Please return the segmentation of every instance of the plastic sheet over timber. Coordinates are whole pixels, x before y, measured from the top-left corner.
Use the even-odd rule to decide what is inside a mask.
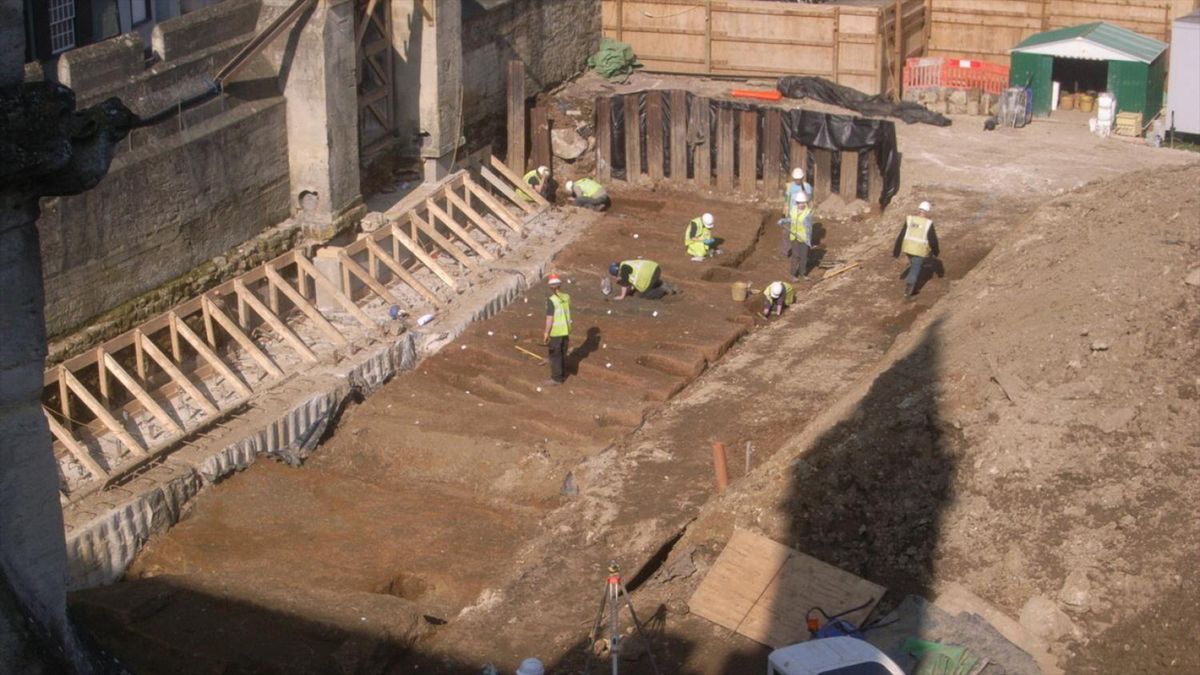
[[[789,175],[792,167],[790,138],[810,148],[842,153],[871,153],[884,180],[879,204],[885,207],[898,192],[900,183],[900,161],[894,123],[886,120],[797,109],[789,109],[730,101],[708,100],[708,129],[695,125],[698,97],[687,93],[687,110],[673,110],[671,90],[648,90],[611,98],[610,109],[612,168],[614,177],[626,179],[625,106],[636,98],[638,107],[639,137],[646,138],[647,124],[647,95],[660,96],[663,121],[663,174],[673,180],[682,181],[700,174],[713,175],[715,166],[718,110],[753,111],[757,113],[756,179],[763,177],[765,131],[764,114],[767,110],[780,110],[785,132],[779,140],[781,144],[780,159],[782,175]],[[672,148],[670,130],[677,115],[688,121],[687,148]],[[688,153],[687,176],[672,176],[671,154],[680,150]],[[866,163],[859,163],[859,197],[866,197]],[[640,142],[639,167],[648,164],[647,142]],[[741,134],[735,128],[733,156],[738,157]],[[735,127],[741,127],[741,115],[734,115]],[[687,152],[695,147],[698,152]]]
[[[820,77],[800,76],[789,76],[778,79],[777,88],[785,97],[797,99],[809,98],[825,103],[853,110],[865,115],[895,117],[909,124],[922,123],[943,127],[951,125],[951,120],[945,116],[931,111],[918,103],[908,102],[893,103],[880,95],[871,95]]]

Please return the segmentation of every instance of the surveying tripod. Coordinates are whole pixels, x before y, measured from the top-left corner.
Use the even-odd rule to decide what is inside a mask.
[[[619,614],[622,601],[628,609],[638,636],[643,641],[654,675],[660,675],[648,638],[629,598],[629,594],[622,580],[620,569],[616,562],[609,562],[608,573],[594,624],[589,636],[589,646],[585,672],[590,675],[592,661],[607,646],[611,662],[611,675],[618,675],[619,669],[621,634],[619,626]],[[607,641],[599,637],[604,621],[606,605],[609,611],[609,636]]]

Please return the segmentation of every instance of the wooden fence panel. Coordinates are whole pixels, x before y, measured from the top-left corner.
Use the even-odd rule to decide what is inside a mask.
[[[734,154],[735,137],[734,110],[726,108],[718,108],[716,151],[717,155],[716,180],[717,190],[727,193],[733,189],[735,152]]]
[[[662,93],[657,91],[650,91],[645,93],[646,101],[646,117],[647,131],[646,135],[647,161],[647,175],[651,181],[661,181],[664,177],[664,147]]]
[[[738,160],[739,190],[746,194],[754,194],[757,189],[758,126],[758,113],[754,109],[740,112],[739,127],[739,145]]]

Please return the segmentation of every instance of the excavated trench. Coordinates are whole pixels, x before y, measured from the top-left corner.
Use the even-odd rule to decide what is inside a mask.
[[[489,607],[491,590],[526,560],[517,559],[521,544],[538,533],[547,515],[570,498],[567,477],[583,460],[630,436],[667,401],[681,393],[761,322],[756,312],[762,299],[731,302],[730,282],[749,281],[759,288],[785,274],[772,211],[746,216],[747,207],[659,192],[618,196],[616,208],[558,257],[551,269],[566,276],[575,322],[566,385],[547,386],[548,368],[537,360],[547,289],[539,285],[488,320],[473,324],[455,341],[344,414],[332,436],[302,469],[259,464],[200,498],[192,514],[142,553],[120,585],[78,593],[74,601],[102,640],[144,673],[215,649],[223,666],[324,673],[336,665],[341,637],[318,649],[304,648],[309,658],[299,665],[293,655],[300,638],[281,637],[278,649],[263,651],[213,643],[209,638],[229,622],[250,631],[304,614],[313,602],[358,614],[362,593],[396,599],[389,616],[413,616],[413,622],[387,628],[400,652],[463,612]],[[659,301],[606,299],[598,290],[609,261],[647,257],[663,264],[664,279],[682,291]],[[686,222],[703,210],[715,214],[726,252],[712,263],[692,264],[682,252],[681,235]],[[164,579],[226,600],[216,611],[173,594],[142,617],[146,585],[162,586]],[[826,232],[825,248],[845,251],[878,235],[871,220],[841,222]],[[885,335],[863,362],[874,361],[897,334],[933,301],[929,300],[877,318]],[[671,550],[668,540],[636,576],[647,579]],[[977,243],[965,257],[973,267],[992,243],[972,234]],[[784,435],[761,438],[763,452],[774,452]],[[137,644],[152,640],[157,648],[140,662]],[[163,630],[163,620],[188,626],[185,632]],[[286,603],[265,588],[288,589]],[[371,609],[363,609],[363,623],[376,619]]]

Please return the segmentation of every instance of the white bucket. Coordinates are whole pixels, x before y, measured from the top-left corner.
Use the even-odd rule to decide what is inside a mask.
[[[1055,80],[1052,84],[1052,111],[1057,111],[1059,105],[1059,101],[1061,88],[1061,83]]]

